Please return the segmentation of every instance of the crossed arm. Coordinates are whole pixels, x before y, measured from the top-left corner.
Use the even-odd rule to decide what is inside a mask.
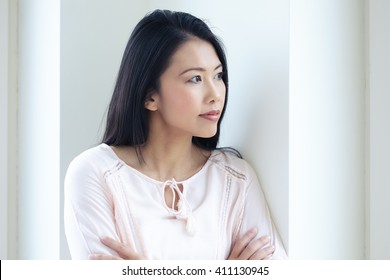
[[[275,249],[273,245],[268,245],[271,237],[265,236],[255,239],[255,237],[258,229],[254,228],[246,233],[242,237],[237,240],[232,249],[228,258],[228,260],[261,260],[269,258],[271,256]],[[116,252],[119,255],[117,256],[105,254],[93,254],[89,256],[90,259],[95,260],[142,260],[146,258],[138,254],[129,246],[108,237],[102,237],[101,242],[106,246]]]

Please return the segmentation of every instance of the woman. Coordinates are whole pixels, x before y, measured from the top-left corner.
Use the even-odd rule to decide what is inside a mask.
[[[285,258],[286,254],[271,220],[266,203],[253,170],[233,149],[217,149],[221,123],[226,107],[228,88],[228,75],[225,54],[218,40],[203,21],[187,13],[156,10],[142,19],[134,29],[124,53],[108,113],[106,129],[102,144],[81,154],[70,164],[65,181],[65,228],[72,259],[254,259]]]

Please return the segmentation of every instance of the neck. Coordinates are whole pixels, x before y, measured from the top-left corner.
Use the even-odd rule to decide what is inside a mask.
[[[208,154],[203,151],[192,144],[192,138],[184,137],[169,138],[159,137],[150,137],[147,143],[141,149],[143,158],[145,163],[141,167],[144,173],[148,174],[149,176],[158,180],[163,181],[173,178],[178,181],[182,181],[190,177],[200,170],[207,160]]]

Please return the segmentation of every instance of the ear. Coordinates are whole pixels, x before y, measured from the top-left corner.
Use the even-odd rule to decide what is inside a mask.
[[[158,97],[159,97],[157,92],[155,91],[151,91],[153,92],[148,93],[145,103],[145,108],[151,111],[157,111],[158,107]]]

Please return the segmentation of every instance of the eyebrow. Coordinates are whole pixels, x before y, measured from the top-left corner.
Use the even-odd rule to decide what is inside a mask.
[[[193,68],[189,68],[185,70],[181,73],[180,73],[179,77],[180,76],[190,71],[198,71],[205,72],[206,70],[204,68],[200,67],[191,67]],[[217,70],[217,69],[222,67],[222,64],[220,64],[214,68],[214,71]]]

